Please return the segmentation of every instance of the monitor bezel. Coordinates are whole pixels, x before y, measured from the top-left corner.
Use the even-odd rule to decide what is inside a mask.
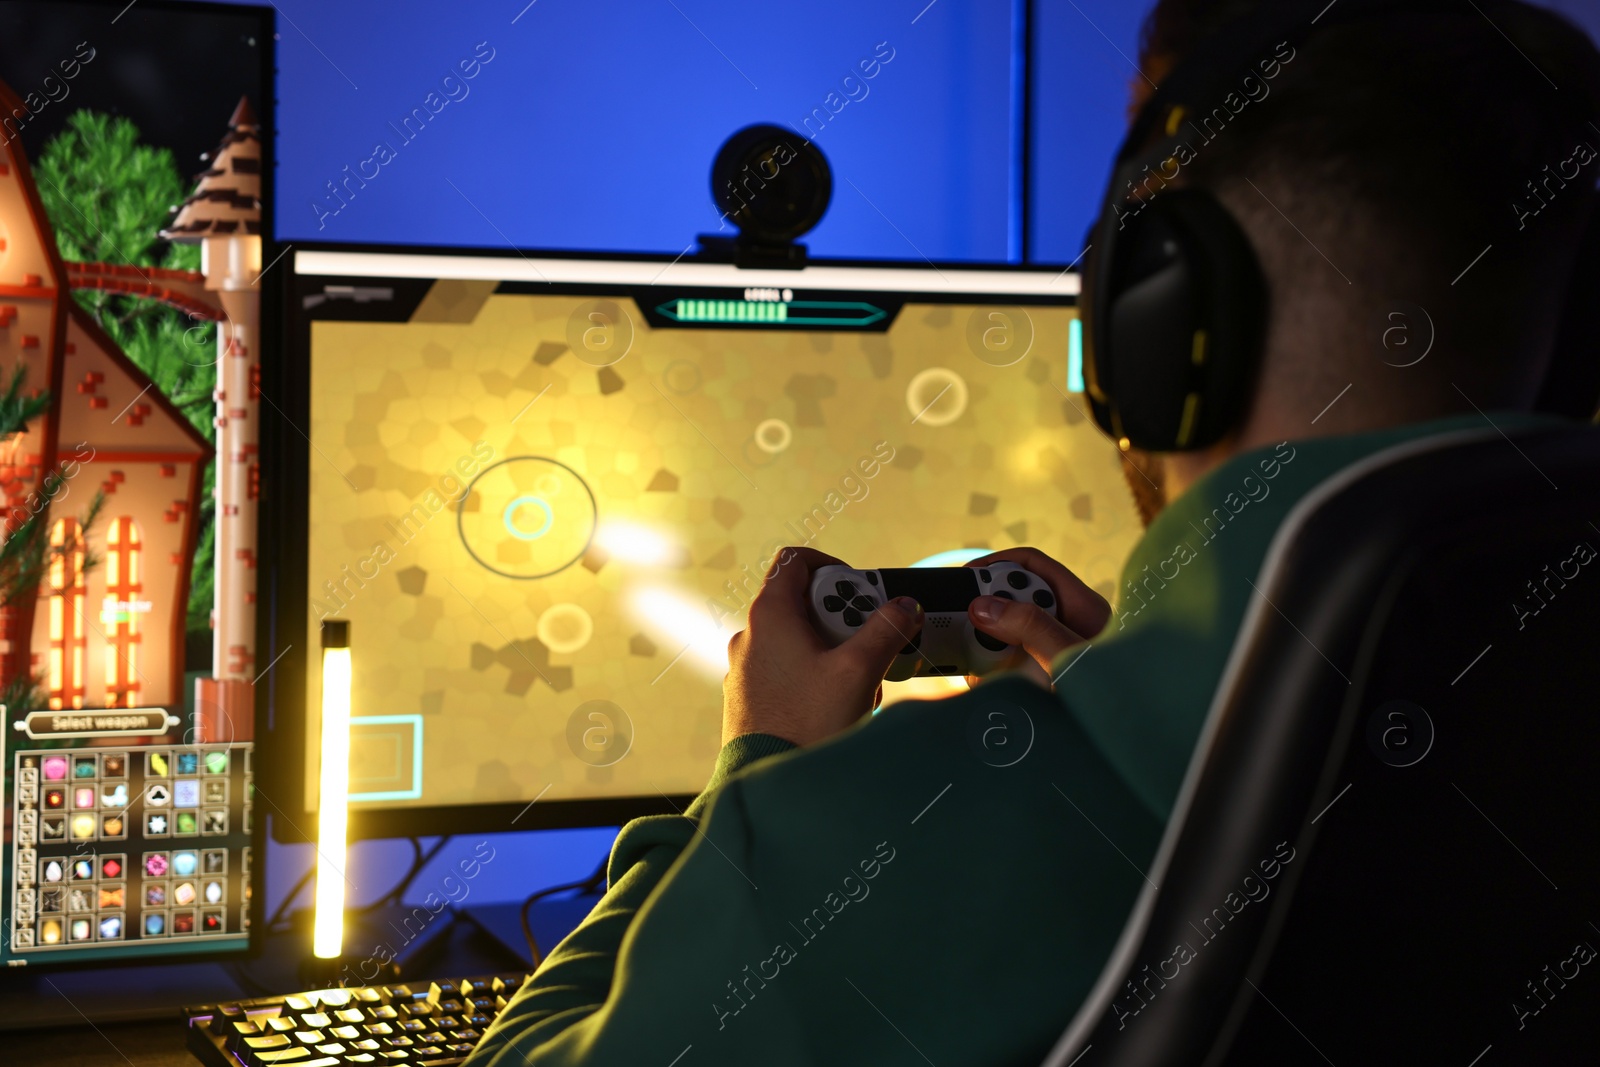
[[[310,441],[298,427],[309,425],[310,323],[297,297],[309,278],[317,284],[380,284],[424,280],[409,275],[298,273],[297,261],[302,254],[329,253],[477,258],[514,264],[529,260],[662,264],[662,286],[672,286],[672,265],[696,266],[717,261],[681,255],[532,249],[489,249],[473,246],[388,245],[330,242],[295,242],[288,254],[282,290],[282,341],[278,358],[262,361],[262,393],[276,413],[264,406],[260,432],[262,468],[272,474],[263,480],[261,552],[258,562],[258,659],[278,663],[257,690],[259,743],[257,780],[291,805],[271,818],[273,840],[301,844],[315,839],[315,811],[305,804],[307,735],[306,658],[292,654],[296,646],[313,655],[308,589]],[[694,798],[694,793],[524,802],[350,808],[347,835],[351,840],[546,829],[616,826],[640,816],[682,813]],[[1017,306],[1077,306],[1078,278],[1072,267],[1005,264],[943,263],[903,260],[811,260],[807,268],[910,272],[928,279],[930,287],[876,290],[886,295],[914,297],[921,303],[984,303]],[[947,272],[1049,279],[1063,290],[1060,294],[962,291],[939,286]],[[632,297],[642,286],[636,283],[550,282],[537,285],[549,293]],[[740,271],[740,276],[780,275],[799,283],[808,271]],[[523,282],[503,275],[489,280]]]

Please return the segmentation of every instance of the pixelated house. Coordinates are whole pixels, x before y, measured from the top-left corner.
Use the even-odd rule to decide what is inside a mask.
[[[213,453],[209,444],[70,295],[73,287],[92,287],[139,294],[204,311],[199,274],[63,262],[19,140],[0,143],[0,373],[8,377],[19,364],[27,369],[26,389],[49,389],[52,405],[25,430],[0,444],[0,493],[4,496],[7,535],[31,511],[43,512],[54,553],[36,597],[13,606],[0,617],[0,683],[31,673],[39,677],[51,708],[114,706],[181,706],[187,601],[203,469]],[[99,517],[86,532],[78,524],[97,489],[107,494]],[[0,114],[27,114],[11,89],[0,83]],[[52,501],[40,494],[48,471],[70,476]]]

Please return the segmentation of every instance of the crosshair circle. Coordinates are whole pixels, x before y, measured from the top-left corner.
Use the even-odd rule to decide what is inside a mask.
[[[513,499],[505,508],[502,519],[507,532],[520,541],[533,541],[539,539],[549,532],[554,518],[551,506],[538,496],[525,495]],[[529,532],[518,525],[515,519],[516,513],[521,507],[531,505],[542,509],[544,516],[543,524],[535,531]]]
[[[457,508],[458,534],[464,548],[475,562],[495,575],[516,580],[547,578],[578,562],[589,549],[594,538],[598,515],[595,495],[582,476],[564,464],[548,457],[524,455],[506,458],[483,469],[468,485]],[[530,511],[544,511],[542,523]]]

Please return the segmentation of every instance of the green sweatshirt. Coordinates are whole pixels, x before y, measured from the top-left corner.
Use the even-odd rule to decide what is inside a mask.
[[[709,786],[684,815],[641,818],[622,828],[611,855],[608,893],[508,1005],[468,1062],[475,1067],[751,1064],[991,1065],[1040,1061],[1070,1020],[1106,960],[1137,895],[1169,814],[1269,545],[1292,505],[1336,470],[1388,446],[1435,432],[1493,429],[1475,415],[1369,434],[1294,442],[1233,457],[1163,511],[1145,532],[1125,567],[1117,612],[1102,635],[1056,660],[1054,694],[1015,676],[996,678],[952,699],[895,704],[829,741],[800,750],[765,734],[737,738],[724,747]],[[1506,429],[1545,421],[1508,414],[1494,419]]]

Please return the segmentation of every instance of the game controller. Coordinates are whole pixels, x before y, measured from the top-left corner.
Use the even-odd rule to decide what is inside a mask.
[[[808,597],[813,616],[825,640],[836,647],[861,628],[870,614],[892,598],[906,596],[918,601],[925,613],[922,629],[897,655],[885,678],[892,681],[931,675],[982,675],[1013,664],[1019,648],[975,629],[968,615],[968,606],[978,596],[989,595],[1012,600],[1028,600],[1053,614],[1057,600],[1046,582],[1018,564],[1001,562],[978,567],[857,569],[842,565],[825,565],[814,573]]]

